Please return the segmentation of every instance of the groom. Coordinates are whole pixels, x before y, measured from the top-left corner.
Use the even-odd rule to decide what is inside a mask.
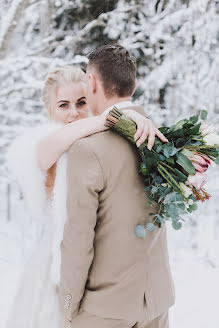
[[[147,233],[145,239],[136,236],[134,232],[136,224],[143,224],[150,220],[149,213],[157,210],[157,204],[152,207],[147,206],[146,193],[143,188],[143,182],[138,172],[137,149],[126,140],[114,132],[108,130],[79,140],[72,145],[68,153],[67,172],[67,209],[68,217],[65,225],[61,251],[62,260],[61,267],[60,300],[64,312],[65,322],[63,328],[168,328],[168,309],[175,303],[175,290],[170,269],[167,245],[166,226]],[[145,115],[143,108],[132,104],[130,99],[135,90],[136,84],[136,62],[126,49],[118,45],[107,45],[97,49],[90,54],[87,72],[87,98],[94,116],[106,113],[115,105],[119,108],[130,108]]]

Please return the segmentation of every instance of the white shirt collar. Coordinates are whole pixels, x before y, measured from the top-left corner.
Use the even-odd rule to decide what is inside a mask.
[[[111,106],[104,111],[103,114],[104,115],[108,114],[111,109],[113,109],[114,105],[115,106],[119,109],[125,108],[131,106],[133,106],[132,101],[123,101],[119,102]]]

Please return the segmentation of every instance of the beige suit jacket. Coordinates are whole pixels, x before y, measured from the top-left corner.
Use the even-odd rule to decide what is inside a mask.
[[[138,171],[137,149],[122,137],[112,131],[108,130],[79,140],[72,145],[68,153],[67,170],[67,210],[68,216],[64,230],[64,236],[61,245],[61,270],[60,299],[65,318],[70,321],[77,315],[79,308],[83,308],[86,311],[105,318],[117,318],[137,321],[142,315],[144,296],[147,304],[148,315],[151,319],[159,315],[175,303],[175,290],[169,264],[166,229],[165,225],[152,232],[147,231],[145,239],[137,237],[134,232],[135,226],[152,220],[148,213],[157,211],[156,205],[148,207],[146,193],[143,189],[143,181]],[[131,108],[145,115],[143,108],[135,106]]]

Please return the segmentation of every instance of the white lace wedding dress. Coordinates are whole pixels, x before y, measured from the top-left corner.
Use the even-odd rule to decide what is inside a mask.
[[[37,127],[27,129],[25,133],[15,139],[10,146],[7,155],[7,160],[10,171],[20,186],[31,217],[41,221],[44,227],[44,232],[41,240],[24,269],[19,285],[17,293],[12,305],[6,326],[6,328],[60,328],[62,324],[62,314],[59,303],[57,288],[59,285],[60,263],[61,259],[60,248],[66,216],[65,199],[66,201],[66,163],[67,155],[65,152],[57,163],[56,172],[56,176],[53,191],[53,200],[47,200],[45,184],[46,173],[40,170],[37,164],[37,147],[41,139],[62,126],[61,124],[52,121]]]

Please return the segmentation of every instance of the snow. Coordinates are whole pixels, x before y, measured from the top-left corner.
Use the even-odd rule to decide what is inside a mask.
[[[218,34],[219,30],[217,0],[198,0],[194,1],[174,0],[161,1],[141,0],[115,0],[111,2],[100,2],[102,13],[101,19],[97,19],[96,10],[91,1],[50,0],[50,24],[45,32],[46,38],[43,38],[40,30],[42,14],[47,15],[41,9],[41,1],[1,0],[0,21],[0,44],[4,44],[4,56],[0,58],[0,195],[0,328],[4,328],[5,322],[20,275],[39,238],[41,227],[34,222],[26,212],[20,192],[8,173],[4,156],[11,139],[22,132],[25,127],[45,122],[47,118],[41,99],[41,90],[46,74],[57,66],[66,65],[78,65],[85,68],[88,61],[86,55],[93,49],[102,44],[118,42],[127,48],[136,57],[138,65],[138,86],[135,98],[136,102],[143,105],[148,115],[152,117],[157,125],[170,125],[179,119],[193,115],[202,109],[208,110],[210,123],[217,125],[219,121],[219,100],[218,93],[219,77]],[[206,188],[213,196],[207,203],[201,204],[197,212],[189,216],[182,230],[174,231],[168,226],[170,261],[176,289],[176,303],[170,310],[170,328],[194,328],[219,327],[217,309],[219,294],[219,210],[218,202],[219,192],[219,168],[213,167],[209,172],[209,180]],[[16,26],[11,24],[16,16]],[[5,42],[5,35],[10,39]],[[110,3],[112,11],[108,12]],[[94,14],[89,11],[91,6]]]
[[[176,290],[176,301],[173,307],[170,308],[170,328],[191,328],[196,327],[200,328],[213,327],[219,327],[218,309],[219,297],[219,284],[218,280],[219,274],[219,266],[213,269],[210,264],[204,263],[202,259],[197,256],[197,252],[183,249],[177,253],[177,257],[174,257],[171,251],[170,252],[172,272]]]

